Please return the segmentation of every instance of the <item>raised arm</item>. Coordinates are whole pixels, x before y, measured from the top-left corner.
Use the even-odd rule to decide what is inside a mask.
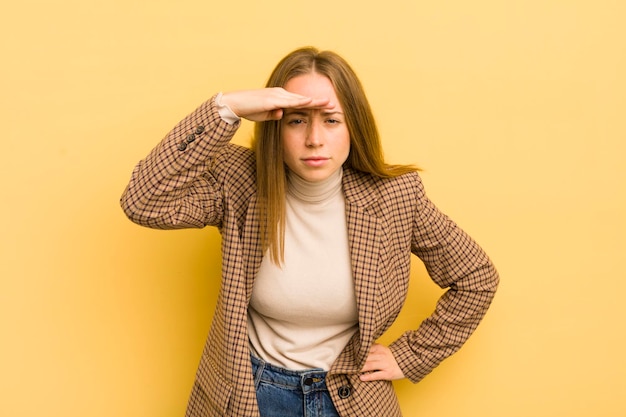
[[[212,162],[218,153],[227,151],[227,146],[239,126],[239,119],[244,118],[254,121],[276,120],[281,118],[285,108],[331,108],[335,105],[326,98],[311,98],[288,92],[281,88],[264,88],[255,90],[245,90],[218,94],[203,104],[174,127],[146,158],[138,163],[121,198],[121,206],[128,217],[134,222],[147,227],[166,229],[200,227],[220,224],[222,205],[221,185],[212,172]]]
[[[217,222],[220,214],[219,193],[218,185],[211,177],[209,167],[211,158],[227,145],[237,130],[239,123],[229,124],[221,118],[214,96],[177,124],[166,136],[134,169],[130,180],[121,198],[121,206],[128,217],[134,222],[143,226],[164,229],[200,227]]]

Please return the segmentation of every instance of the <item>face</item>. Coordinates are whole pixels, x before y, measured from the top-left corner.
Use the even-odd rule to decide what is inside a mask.
[[[329,98],[334,107],[325,108],[285,109],[281,125],[281,132],[283,144],[284,160],[289,170],[307,181],[316,182],[322,181],[328,178],[339,169],[346,160],[350,150],[350,138],[343,111],[330,80],[324,76],[313,72],[295,77],[288,81],[284,87],[287,91],[313,98]]]

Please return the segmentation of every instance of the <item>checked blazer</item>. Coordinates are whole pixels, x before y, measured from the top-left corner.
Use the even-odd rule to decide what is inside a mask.
[[[344,166],[343,185],[352,269],[358,308],[359,330],[347,344],[328,372],[327,385],[338,413],[344,417],[394,417],[402,415],[390,381],[361,382],[358,376],[371,346],[394,322],[404,303],[409,283],[411,254],[417,255],[424,263],[433,281],[447,290],[439,301],[433,314],[415,330],[409,330],[389,347],[407,378],[416,383],[429,373],[444,359],[458,350],[475,329],[488,309],[498,284],[498,275],[491,261],[481,248],[451,220],[437,209],[427,197],[418,173],[412,173],[389,179],[380,179]],[[135,168],[121,199],[122,209],[131,220],[143,226],[164,229],[217,226],[222,235],[222,274],[220,291],[211,327],[198,368],[187,409],[187,417],[231,416],[250,417],[259,416],[251,368],[247,326],[247,309],[255,277],[263,257],[260,240],[256,192],[255,155],[251,150],[229,143],[240,123],[230,125],[221,119],[213,97],[180,122]]]

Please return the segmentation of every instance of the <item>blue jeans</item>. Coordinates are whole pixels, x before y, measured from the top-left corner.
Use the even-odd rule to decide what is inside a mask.
[[[325,383],[326,372],[321,369],[314,369],[294,371],[282,368],[268,363],[252,355],[252,365],[258,405],[260,410],[261,417],[339,417]]]

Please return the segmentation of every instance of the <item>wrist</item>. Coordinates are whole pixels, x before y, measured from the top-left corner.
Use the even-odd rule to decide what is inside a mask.
[[[228,99],[226,98],[226,94],[220,92],[216,95],[215,100],[216,105],[221,118],[229,124],[233,125],[238,122],[240,118],[231,107],[228,103]]]

